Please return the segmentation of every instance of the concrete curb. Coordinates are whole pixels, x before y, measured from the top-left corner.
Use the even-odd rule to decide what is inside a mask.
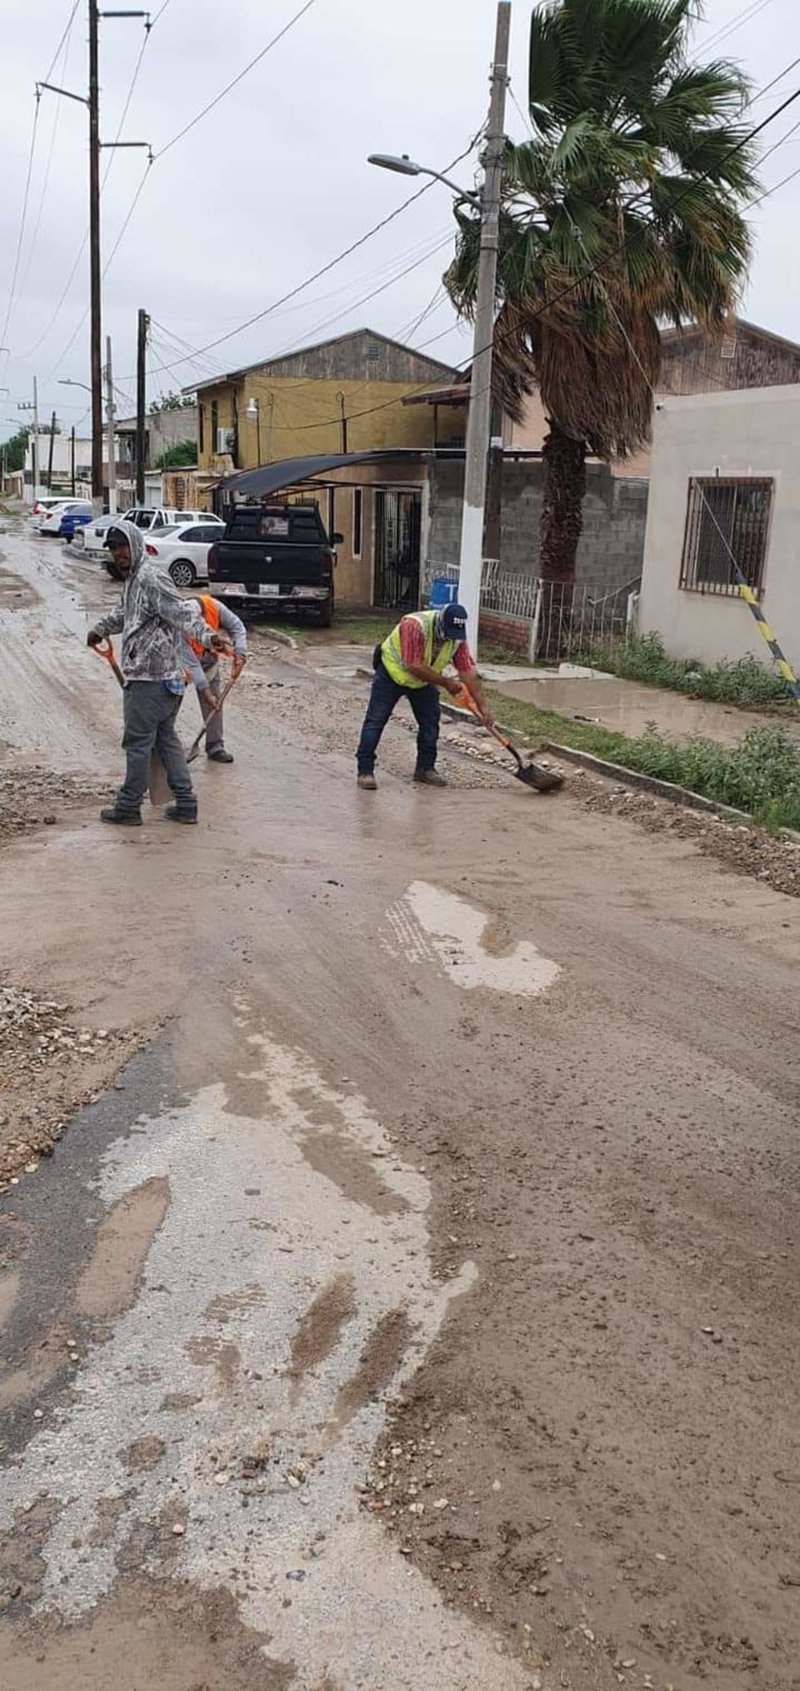
[[[285,631],[276,629],[271,626],[264,629],[263,632],[278,643],[294,651],[299,650],[299,643],[295,638]]]
[[[596,755],[581,751],[548,740],[542,742],[542,749],[558,757],[583,767],[590,771],[690,809],[719,816],[738,823],[754,824],[751,814],[701,796],[693,791],[600,758]]]

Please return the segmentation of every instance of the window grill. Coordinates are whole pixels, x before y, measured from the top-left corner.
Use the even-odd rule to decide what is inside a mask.
[[[715,478],[690,479],[685,533],[679,585],[683,590],[738,597],[738,583],[734,561],[746,583],[757,595],[763,587],[773,488],[771,479]]]

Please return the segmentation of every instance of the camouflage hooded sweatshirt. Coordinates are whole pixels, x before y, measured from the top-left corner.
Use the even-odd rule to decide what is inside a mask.
[[[120,608],[96,623],[92,631],[101,638],[122,632],[121,668],[126,682],[179,682],[184,672],[183,636],[187,636],[209,648],[212,631],[202,617],[196,600],[182,600],[168,575],[146,559],[143,533],[132,523],[120,519],[113,526],[126,534],[131,552],[131,568],[126,578]]]

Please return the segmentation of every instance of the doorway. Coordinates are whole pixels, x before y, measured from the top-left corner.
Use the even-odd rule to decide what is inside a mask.
[[[375,563],[373,601],[375,605],[406,610],[416,609],[419,601],[421,517],[422,496],[419,490],[401,490],[377,489],[375,495]]]

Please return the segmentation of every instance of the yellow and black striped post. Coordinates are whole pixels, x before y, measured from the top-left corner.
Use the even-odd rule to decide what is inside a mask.
[[[800,703],[800,683],[791,666],[785,657],[770,625],[767,621],[756,597],[738,567],[734,563],[734,573],[740,596],[749,607],[761,634],[771,654],[777,671],[785,683],[796,703]]]

